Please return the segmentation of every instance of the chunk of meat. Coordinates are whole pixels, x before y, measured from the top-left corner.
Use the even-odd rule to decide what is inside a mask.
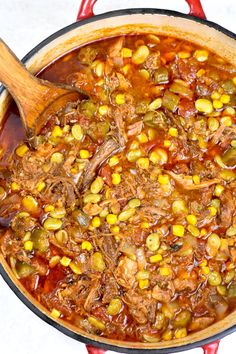
[[[11,221],[19,209],[21,205],[21,199],[19,195],[15,194],[14,194],[7,197],[3,200],[1,200],[0,207],[0,226],[7,227],[10,225]]]
[[[124,91],[128,91],[131,87],[132,86],[129,80],[122,75],[122,74],[117,72],[117,76],[119,80],[119,89]]]
[[[141,295],[132,290],[128,292],[127,292],[124,297],[124,301],[127,305],[129,309],[129,311],[135,320],[140,324],[146,324],[147,322],[154,323],[155,321],[156,316],[157,302],[152,298],[151,293],[152,292],[146,292],[146,294]]]
[[[166,289],[162,289],[159,285],[154,286],[153,290],[152,291],[152,297],[158,301],[163,302],[170,302],[174,294],[174,290],[172,282],[169,282],[167,287]]]
[[[210,317],[205,316],[201,317],[196,318],[196,317],[193,318],[189,327],[189,331],[196,331],[201,330],[211,325],[214,321],[215,320],[214,317]]]
[[[160,52],[158,50],[157,52],[151,53],[147,58],[145,62],[145,66],[148,70],[152,71],[158,69],[161,64]]]
[[[180,278],[175,278],[173,281],[174,286],[176,291],[181,291],[188,290],[192,292],[193,291],[197,289],[198,283],[196,278],[188,277],[189,278],[184,278],[178,277]]]
[[[98,279],[97,281],[96,279],[88,294],[86,300],[84,304],[84,307],[86,311],[91,311],[91,310],[93,306],[99,298],[99,291],[100,287]]]
[[[196,78],[196,74],[199,68],[199,66],[198,62],[194,59],[190,60],[180,59],[178,61],[178,70],[181,78],[186,81],[192,83]]]
[[[5,258],[6,257],[12,255],[16,256],[15,255],[21,250],[21,242],[15,238],[13,232],[9,230],[7,230],[0,239],[0,247],[1,251]]]
[[[120,147],[118,143],[112,138],[110,138],[107,140],[100,146],[88,165],[85,169],[83,175],[82,181],[80,183],[79,188],[83,191],[90,185],[95,176],[97,170],[107,159],[109,157],[113,154],[114,154],[118,151]]]
[[[123,46],[124,38],[124,37],[120,36],[122,37],[120,37],[113,42],[108,49],[108,55],[112,58],[116,57],[121,55],[121,50]]]
[[[141,133],[143,126],[143,122],[141,121],[139,121],[133,124],[128,126],[127,128],[128,130],[127,135],[130,136],[139,135]]]
[[[127,137],[126,133],[125,128],[123,109],[121,108],[117,108],[114,112],[114,119],[117,129],[117,136],[119,143],[123,148],[127,142]]]
[[[221,227],[223,228],[227,228],[231,225],[233,216],[235,212],[235,209],[233,197],[230,191],[229,190],[225,190],[220,196],[221,206],[220,211]]]
[[[137,273],[138,269],[137,262],[132,260],[131,259],[127,257],[123,257],[119,262],[114,274],[116,279],[119,284],[125,288],[129,289],[133,287],[135,287],[134,286],[136,282],[135,274]]]
[[[102,302],[106,304],[106,303],[110,303],[111,300],[119,296],[119,291],[117,283],[114,277],[112,276],[109,276],[105,285],[105,288],[103,292],[104,296],[103,294]]]
[[[216,184],[220,182],[220,179],[216,178],[210,180],[204,181],[198,184],[194,184],[192,178],[192,176],[187,176],[183,174],[177,174],[171,171],[166,170],[165,172],[171,176],[177,184],[178,183],[183,189],[190,190],[196,190],[209,187],[210,186]]]
[[[196,113],[196,109],[194,103],[192,101],[185,98],[184,98],[182,99],[181,99],[178,110],[179,115],[187,119],[195,115]]]

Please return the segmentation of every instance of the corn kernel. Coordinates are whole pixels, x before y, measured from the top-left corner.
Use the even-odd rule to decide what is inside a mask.
[[[177,225],[173,225],[172,228],[173,235],[180,237],[183,237],[185,232],[185,230],[184,226],[176,224]]]
[[[191,214],[187,215],[186,218],[187,222],[191,225],[196,225],[197,223],[197,219],[195,215]]]
[[[212,99],[215,100],[219,100],[221,96],[219,92],[215,91],[214,91],[211,96]]]
[[[156,110],[161,107],[162,103],[162,98],[158,98],[156,99],[149,104],[148,109],[149,110],[151,111]]]
[[[106,222],[107,221],[109,225],[114,225],[117,221],[117,215],[113,214],[108,214],[106,218]]]
[[[80,125],[79,124],[75,124],[74,126],[73,124],[71,131],[72,135],[76,140],[81,141],[83,137],[83,131]]]
[[[108,113],[109,107],[107,105],[104,105],[100,106],[98,110],[100,115],[105,115]]]
[[[113,234],[118,234],[120,231],[120,227],[117,225],[114,226],[110,228],[110,229]]]
[[[188,211],[185,201],[181,199],[177,200],[175,200],[172,204],[172,211],[175,213],[186,213],[184,214],[188,213]]]
[[[217,210],[214,206],[210,206],[209,208],[208,206],[208,209],[210,213],[211,216],[215,216],[217,214]]]
[[[144,143],[148,142],[148,138],[146,134],[144,133],[140,133],[137,137],[140,143]]]
[[[167,329],[167,331],[166,329],[162,335],[162,339],[165,341],[168,341],[172,339],[173,337],[173,333],[171,329]]]
[[[81,268],[74,262],[70,262],[69,266],[73,272],[74,273],[77,275],[83,274],[82,273]]]
[[[51,312],[51,316],[55,318],[56,319],[57,319],[61,316],[61,312],[58,310],[54,308],[53,308]]]
[[[88,150],[82,149],[79,151],[80,158],[83,159],[88,159],[90,156],[90,152]]]
[[[168,134],[173,137],[178,137],[178,130],[176,128],[172,127],[170,128],[169,129]]]
[[[211,102],[207,99],[197,99],[195,102],[195,106],[198,111],[204,113],[209,114],[213,112],[213,106]]]
[[[214,101],[213,99],[213,107],[216,109],[221,109],[223,107],[223,103],[219,100],[215,99]]]
[[[216,118],[212,117],[211,116],[208,120],[208,126],[210,131],[216,131],[219,127],[219,122]]]
[[[116,156],[114,156],[110,158],[109,162],[109,166],[112,166],[110,167],[117,165],[119,162],[119,158]]]
[[[195,237],[199,237],[200,233],[199,229],[195,226],[193,225],[188,225],[187,228],[190,233]]]
[[[56,209],[55,208],[53,205],[45,205],[45,209],[44,207],[45,212],[50,212]]]
[[[31,232],[27,231],[24,236],[23,238],[23,242],[29,241],[31,237]]]
[[[201,149],[206,149],[207,147],[207,143],[204,139],[204,138],[200,136],[198,139],[198,144]]]
[[[97,61],[95,68],[95,72],[98,77],[102,77],[102,76],[104,72],[105,66],[104,62]]]
[[[33,247],[33,242],[29,240],[25,242],[24,243],[24,249],[27,251],[32,251]]]
[[[187,336],[187,329],[185,328],[178,328],[177,330],[176,328],[175,334],[175,338],[178,339],[183,338]]]
[[[149,258],[150,263],[156,263],[162,261],[163,258],[161,254],[157,254],[152,256]]]
[[[171,141],[169,140],[164,140],[164,147],[170,147],[171,145]]]
[[[108,315],[113,316],[117,315],[119,314],[122,307],[122,301],[120,299],[116,298],[114,299],[112,299],[109,304],[107,308],[107,311]]]
[[[25,154],[29,149],[27,145],[25,144],[21,144],[23,145],[18,146],[16,150],[16,152],[17,156],[22,157],[25,155]]]
[[[204,228],[202,228],[200,232],[200,235],[203,236],[207,235],[207,230]]]
[[[49,267],[52,268],[54,268],[60,261],[61,257],[57,255],[55,256],[54,256],[50,259],[49,263]]]
[[[215,271],[213,271],[209,274],[208,278],[208,281],[210,285],[215,286],[219,286],[221,284],[222,280],[221,275],[220,276],[219,272]]]
[[[120,105],[125,103],[125,95],[123,94],[117,94],[115,98],[116,103]]]
[[[151,128],[149,128],[148,131],[148,139],[151,140],[155,139],[155,138],[157,135],[157,131],[155,129]]]
[[[145,289],[149,287],[149,279],[141,279],[138,281],[139,285],[140,290],[141,289]]]
[[[51,159],[50,158],[51,163],[57,163],[59,164],[63,162],[64,158],[63,154],[59,152],[56,152],[52,154]]]
[[[224,94],[220,97],[220,101],[224,104],[226,104],[230,102],[230,95],[226,94]]]
[[[200,264],[199,262],[199,266],[202,267],[207,266],[207,261],[205,258]]]
[[[203,49],[199,49],[201,50],[197,50],[194,52],[194,56],[197,60],[197,61],[201,62],[205,62],[208,58],[209,54],[209,52]]]
[[[146,222],[142,222],[140,226],[142,227],[140,228],[146,229],[150,228],[150,223]]]
[[[149,167],[149,160],[148,158],[140,157],[137,161],[137,165],[138,163],[139,168],[144,169],[148,169]]]
[[[71,259],[65,256],[63,256],[60,261],[61,265],[65,267],[68,267],[70,265],[71,261]]]
[[[203,69],[201,69],[197,71],[196,75],[198,78],[204,75],[205,74],[205,70]]]
[[[200,182],[200,177],[197,175],[193,175],[192,179],[193,179],[194,184],[199,184]]]
[[[222,124],[228,127],[232,125],[232,120],[231,116],[225,116],[223,117],[222,117],[220,121],[221,121]]]
[[[92,248],[92,244],[88,241],[83,241],[81,245],[82,250],[84,250],[91,251],[93,247]]]
[[[170,268],[166,267],[160,267],[159,270],[161,276],[168,276],[172,273],[171,272]]]
[[[168,159],[168,155],[166,151],[163,149],[158,148],[151,152],[151,153],[149,158],[152,163],[157,164],[162,164],[160,165],[167,163]]]
[[[158,176],[158,181],[161,185],[165,185],[169,183],[170,179],[168,175],[166,174],[162,174]]]
[[[191,53],[186,51],[181,51],[179,52],[178,53],[178,57],[182,59],[186,59],[190,57],[191,55]]]
[[[129,71],[131,66],[132,65],[128,64],[123,67],[122,68],[122,69],[123,72],[126,76]]]
[[[12,191],[19,191],[20,189],[20,187],[18,183],[16,182],[12,182],[11,187]]]
[[[100,227],[101,223],[101,221],[100,217],[96,216],[92,219],[92,223],[91,221],[93,227],[96,228]]]
[[[118,185],[121,181],[121,177],[119,173],[113,173],[112,176],[112,181],[113,185]]]
[[[122,48],[121,53],[122,57],[124,58],[128,58],[132,57],[132,50],[128,48]]]
[[[52,133],[52,137],[56,138],[57,137],[61,137],[63,136],[63,132],[61,128],[59,128],[61,127],[56,125],[53,129]]]
[[[46,187],[46,183],[43,181],[41,181],[37,183],[36,188],[38,192],[40,192]]]
[[[102,331],[106,330],[105,329],[105,325],[103,324],[104,323],[98,320],[94,317],[90,316],[92,317],[88,317],[88,322],[93,326],[99,330]]]
[[[140,75],[145,79],[148,80],[150,78],[150,74],[146,69],[143,69],[139,70]]]
[[[222,185],[218,184],[215,186],[214,195],[218,197],[222,194],[223,190],[224,192],[224,187]]]
[[[235,76],[232,80],[235,85],[236,85],[236,78]]]
[[[217,291],[221,296],[225,296],[227,291],[226,287],[222,285],[218,285],[217,287]]]

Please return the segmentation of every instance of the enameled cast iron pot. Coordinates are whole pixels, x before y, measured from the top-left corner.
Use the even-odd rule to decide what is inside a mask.
[[[175,36],[208,48],[236,66],[236,35],[214,23],[207,21],[201,5],[200,0],[186,0],[190,7],[190,15],[184,15],[178,12],[154,9],[131,9],[114,11],[94,16],[93,7],[97,0],[82,0],[78,16],[78,21],[62,29],[42,42],[24,57],[23,61],[29,70],[35,74],[50,63],[59,57],[83,44],[103,38],[124,34],[137,33],[153,33],[161,35]],[[158,343],[149,343],[125,342],[103,338],[95,335],[89,334],[62,320],[53,320],[48,311],[35,301],[31,295],[27,293],[20,283],[14,276],[9,266],[0,253],[0,273],[6,282],[23,303],[42,319],[65,334],[86,344],[89,354],[103,354],[107,350],[133,354],[163,354],[176,352],[202,346],[205,354],[217,354],[219,339],[236,330],[236,311],[220,321],[203,330],[181,339]],[[11,97],[4,88],[0,86],[0,126],[7,109],[11,101]]]

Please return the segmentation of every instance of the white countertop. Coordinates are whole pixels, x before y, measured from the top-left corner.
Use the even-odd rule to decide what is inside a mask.
[[[0,277],[0,353],[5,354],[50,354],[54,353],[59,354],[87,354],[84,345],[62,334],[52,327],[45,323],[35,315],[17,298]],[[80,1],[74,0],[0,0],[0,12],[1,36],[8,44],[17,55],[21,58],[39,42],[54,32],[67,25],[75,21]],[[208,19],[218,23],[230,30],[236,33],[236,4],[235,0],[201,0]],[[124,7],[128,5],[129,8],[144,6],[143,0],[131,0],[127,1],[109,0],[99,0],[95,8],[95,13],[99,13]],[[236,344],[236,332],[221,341],[219,354],[230,354],[235,352]],[[185,12],[188,10],[187,4],[182,0],[164,0],[165,8]],[[149,7],[163,8],[163,0],[145,0],[145,6]],[[200,354],[202,349],[195,349],[188,352],[190,354]]]

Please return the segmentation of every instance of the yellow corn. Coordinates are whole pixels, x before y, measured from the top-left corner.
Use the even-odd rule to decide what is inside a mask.
[[[210,268],[207,266],[202,266],[201,268],[202,274],[207,275],[210,273]]]
[[[106,222],[107,221],[109,225],[114,225],[117,221],[117,215],[113,214],[108,214],[106,218]]]
[[[214,195],[218,197],[222,194],[223,190],[224,192],[224,187],[222,185],[218,184],[215,186]]]
[[[201,62],[205,62],[208,58],[209,54],[209,52],[203,49],[199,50],[197,50],[194,52],[194,56],[197,60],[197,61]]]
[[[168,341],[172,339],[173,337],[173,333],[171,329],[167,329],[167,331],[166,329],[162,335],[162,339],[165,341]]]
[[[148,169],[149,167],[149,160],[148,158],[140,157],[137,161],[137,165],[138,163],[139,168],[144,169]]]
[[[82,149],[79,151],[80,158],[83,159],[88,159],[90,156],[90,152],[88,150]]]
[[[178,137],[178,130],[176,128],[172,127],[170,128],[169,129],[168,134],[173,137]]]
[[[197,223],[197,219],[195,215],[191,214],[190,214],[186,216],[186,219],[188,223],[192,225],[196,225]]]
[[[52,205],[45,205],[45,209],[44,207],[45,212],[50,212],[54,210],[56,208]]]
[[[149,287],[149,279],[141,279],[138,281],[139,285],[140,290],[141,289],[145,289]]]
[[[211,116],[208,120],[208,126],[210,131],[216,131],[219,127],[219,122],[216,118],[212,117]]]
[[[215,91],[214,91],[211,96],[212,99],[215,100],[219,100],[221,96],[219,92]]]
[[[149,258],[150,263],[156,263],[162,261],[163,258],[161,254],[157,254],[152,256]]]
[[[199,184],[200,182],[200,177],[197,175],[193,175],[192,179],[193,179],[194,184]]]
[[[19,191],[20,189],[20,187],[18,183],[16,182],[12,182],[11,187],[12,191]]]
[[[205,70],[203,69],[201,69],[197,71],[196,75],[198,78],[204,75],[205,74]]]
[[[51,163],[58,163],[58,164],[63,162],[64,158],[63,154],[59,152],[56,152],[52,154],[51,159],[50,158]]]
[[[59,128],[61,127],[56,125],[53,129],[52,133],[52,137],[56,138],[57,137],[61,137],[63,136],[63,132],[61,128]]]
[[[80,125],[79,124],[75,124],[74,126],[73,124],[71,131],[72,135],[76,140],[81,141],[83,137],[83,131]]]
[[[159,270],[161,276],[168,276],[172,273],[171,272],[170,268],[166,267],[160,267]]]
[[[25,242],[24,243],[24,249],[27,251],[32,251],[33,247],[33,242],[29,240]]]
[[[214,206],[210,206],[209,208],[208,206],[208,209],[210,213],[211,216],[215,216],[217,214],[217,210]]]
[[[74,262],[70,262],[69,266],[73,272],[74,273],[77,275],[83,274],[82,273],[81,268]]]
[[[149,104],[148,108],[150,111],[155,110],[156,110],[161,107],[162,103],[162,98],[158,98],[156,99]]]
[[[112,299],[109,304],[107,308],[107,311],[108,315],[113,316],[117,315],[119,314],[122,307],[122,301],[120,299],[116,298],[117,299]]]
[[[140,143],[144,143],[148,142],[148,138],[146,134],[144,133],[140,133],[137,137]]]
[[[123,94],[117,94],[115,98],[116,103],[120,105],[125,103],[125,95]]]
[[[23,207],[29,212],[34,212],[36,211],[38,207],[38,203],[35,199],[35,198],[31,196],[27,196],[23,198],[22,203]]]
[[[164,147],[170,147],[171,145],[171,141],[169,140],[164,140]]]
[[[126,76],[129,71],[131,66],[132,65],[128,64],[123,67],[122,68],[122,69],[123,72]]]
[[[176,328],[175,334],[175,338],[178,339],[183,338],[187,336],[187,329],[185,328],[178,328],[177,330]]]
[[[146,229],[150,228],[150,223],[146,222],[142,222],[140,226],[142,227],[140,228]]]
[[[112,166],[110,167],[117,165],[119,162],[119,158],[116,156],[114,156],[110,158],[109,162],[109,166]]]
[[[180,237],[183,237],[185,232],[185,227],[181,225],[175,224],[177,225],[173,225],[172,228],[173,235]]]
[[[214,101],[213,99],[213,107],[216,109],[221,109],[223,107],[223,103],[219,100],[215,99]]]
[[[114,226],[110,228],[110,229],[113,234],[118,234],[120,231],[120,227],[117,225]]]
[[[71,261],[71,259],[65,256],[63,256],[60,261],[61,265],[65,267],[68,267],[70,265]]]
[[[139,70],[140,75],[145,79],[148,80],[150,78],[150,74],[146,69],[143,69]]]
[[[91,221],[93,227],[97,228],[100,227],[101,223],[101,221],[100,217],[96,216],[92,219],[92,223]]]
[[[224,104],[226,104],[230,102],[230,95],[226,94],[222,94],[221,98],[220,96],[220,101]]]
[[[102,254],[100,252],[96,252],[92,255],[91,260],[91,261],[93,269],[99,272],[103,272],[105,269],[105,264]]]
[[[172,203],[172,211],[175,213],[185,213],[185,215],[188,211],[187,206],[186,208],[186,204],[184,200],[180,199],[181,200],[177,200]]]
[[[54,256],[50,259],[49,264],[50,268],[54,268],[60,261],[61,257],[59,256]]]
[[[20,145],[18,148],[17,146],[16,152],[17,156],[22,157],[25,155],[25,154],[29,149],[27,145],[25,144]]]
[[[99,111],[98,109],[100,115],[105,115],[108,113],[109,107],[107,105],[103,105],[99,107]]]
[[[97,318],[90,316],[92,317],[88,317],[88,322],[93,326],[98,329],[98,330],[103,331],[105,330],[105,326],[102,321],[95,319]]]
[[[105,66],[104,62],[98,61],[97,62],[95,68],[95,72],[98,77],[102,77],[104,72]]]
[[[204,113],[209,114],[213,112],[213,107],[212,102],[207,99],[197,99],[195,102],[195,106],[198,111]]]
[[[207,143],[204,139],[204,138],[200,136],[198,139],[198,144],[201,149],[206,149],[207,147]]]
[[[83,241],[81,245],[82,250],[84,250],[91,251],[93,247],[92,248],[92,244],[88,241]]]
[[[168,159],[168,155],[166,151],[164,149],[158,148],[151,152],[151,153],[149,158],[152,163],[157,164],[163,164],[167,163]]]
[[[58,310],[54,308],[53,308],[51,312],[51,316],[56,319],[57,319],[61,316],[61,312]]]
[[[200,235],[200,231],[199,230],[196,226],[192,225],[188,225],[187,228],[190,233],[195,237],[198,237]]]
[[[120,174],[116,173],[113,173],[112,176],[112,182],[114,185],[118,185],[121,181],[121,177]]]
[[[132,57],[132,50],[128,48],[122,48],[121,53],[122,57],[124,58],[128,58]]]
[[[191,55],[191,53],[186,51],[181,51],[179,52],[178,53],[178,57],[182,59],[186,59],[190,57]]]
[[[168,175],[166,174],[162,174],[158,176],[158,181],[161,185],[165,185],[169,183],[170,179]]]
[[[38,192],[40,192],[46,187],[46,183],[43,181],[41,181],[37,183],[36,188]]]

